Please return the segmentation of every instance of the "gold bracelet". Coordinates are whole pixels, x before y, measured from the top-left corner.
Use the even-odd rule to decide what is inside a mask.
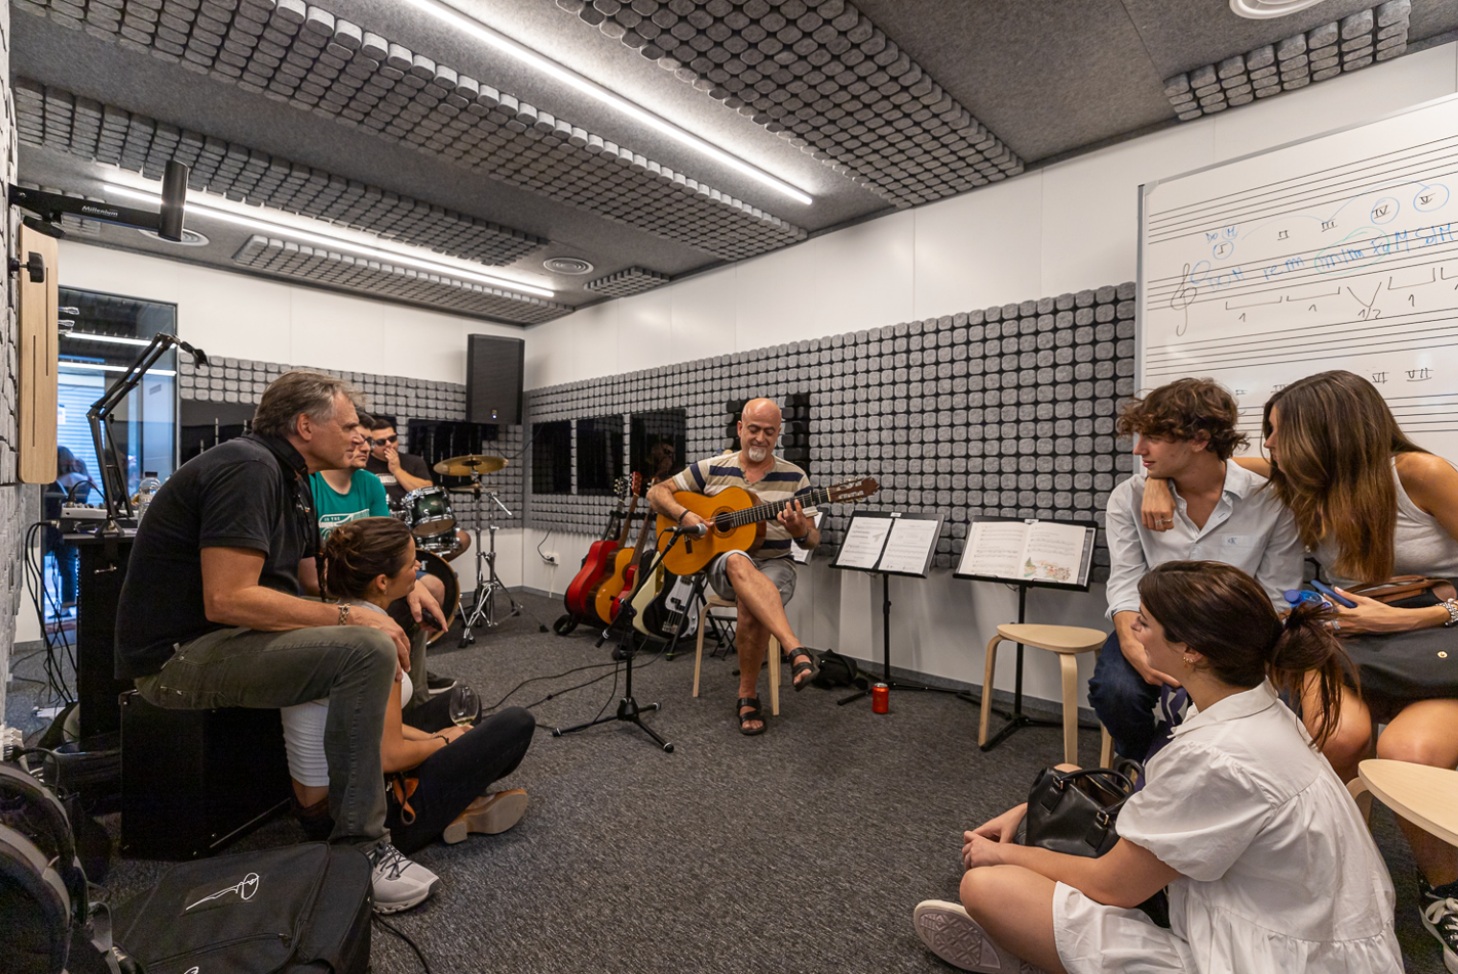
[[[342,626],[349,625],[348,621],[350,608],[349,604],[341,603],[338,607],[338,620],[337,625]]]

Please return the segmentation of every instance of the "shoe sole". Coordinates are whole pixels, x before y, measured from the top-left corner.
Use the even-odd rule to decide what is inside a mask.
[[[1445,967],[1452,974],[1458,974],[1458,956],[1448,945],[1436,925],[1429,921],[1425,912],[1419,911],[1419,916],[1423,925],[1438,941],[1442,949]]]
[[[1016,974],[1038,970],[998,947],[960,905],[942,901],[925,901],[915,908],[913,920],[916,931],[927,947],[941,959],[962,970],[987,974]]]
[[[375,913],[387,915],[405,911],[413,908],[424,902],[429,896],[431,891],[430,887],[425,887],[420,891],[419,895],[406,901],[384,904],[377,901],[373,902],[373,909]]]
[[[523,791],[513,790],[499,793],[495,799],[474,810],[468,810],[451,822],[442,833],[442,839],[447,844],[455,844],[465,840],[469,834],[499,834],[515,826],[524,815],[528,802],[528,795]]]

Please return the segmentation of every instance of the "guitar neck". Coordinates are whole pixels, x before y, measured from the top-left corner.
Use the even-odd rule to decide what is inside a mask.
[[[723,531],[775,518],[783,508],[786,501],[763,503],[732,512],[722,512],[715,517],[715,527]],[[795,495],[793,499],[801,501],[803,507],[814,507],[829,501],[831,488],[811,488],[808,493]]]

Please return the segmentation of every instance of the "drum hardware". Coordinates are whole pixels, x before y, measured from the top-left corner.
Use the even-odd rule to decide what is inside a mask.
[[[480,484],[481,473],[472,473],[475,495],[486,497],[490,502],[486,513],[489,547],[483,547],[480,536],[481,530],[479,524],[475,527],[476,568],[477,584],[471,608],[463,622],[459,646],[464,647],[475,642],[474,629],[484,625],[489,629],[516,615],[525,615],[537,622],[540,631],[545,632],[549,629],[518,601],[500,579],[496,571],[495,537],[499,527],[494,523],[497,508],[507,517],[513,517],[512,513],[493,491],[482,491]],[[497,597],[498,592],[504,596],[510,608],[501,619],[496,619]]]

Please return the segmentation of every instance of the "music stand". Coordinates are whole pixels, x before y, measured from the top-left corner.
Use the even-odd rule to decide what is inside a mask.
[[[893,679],[891,668],[891,602],[889,594],[890,575],[925,578],[931,564],[943,520],[940,515],[858,510],[854,512],[846,530],[845,537],[831,567],[836,569],[863,572],[882,577],[883,650],[883,681],[890,688],[961,694],[959,690]],[[868,687],[837,702],[844,705],[866,696],[871,691]]]
[[[1018,624],[1025,624],[1026,594],[1030,586],[1087,591],[1097,525],[1090,521],[1059,521],[994,517],[974,518],[955,577],[976,580],[998,581],[1018,587]],[[1008,721],[981,749],[985,752],[994,748],[1018,730],[1027,727],[1062,727],[1060,722],[1031,717],[1022,711],[1024,644],[1017,643],[1013,712],[997,712]],[[990,694],[993,688],[985,685],[981,693]]]

